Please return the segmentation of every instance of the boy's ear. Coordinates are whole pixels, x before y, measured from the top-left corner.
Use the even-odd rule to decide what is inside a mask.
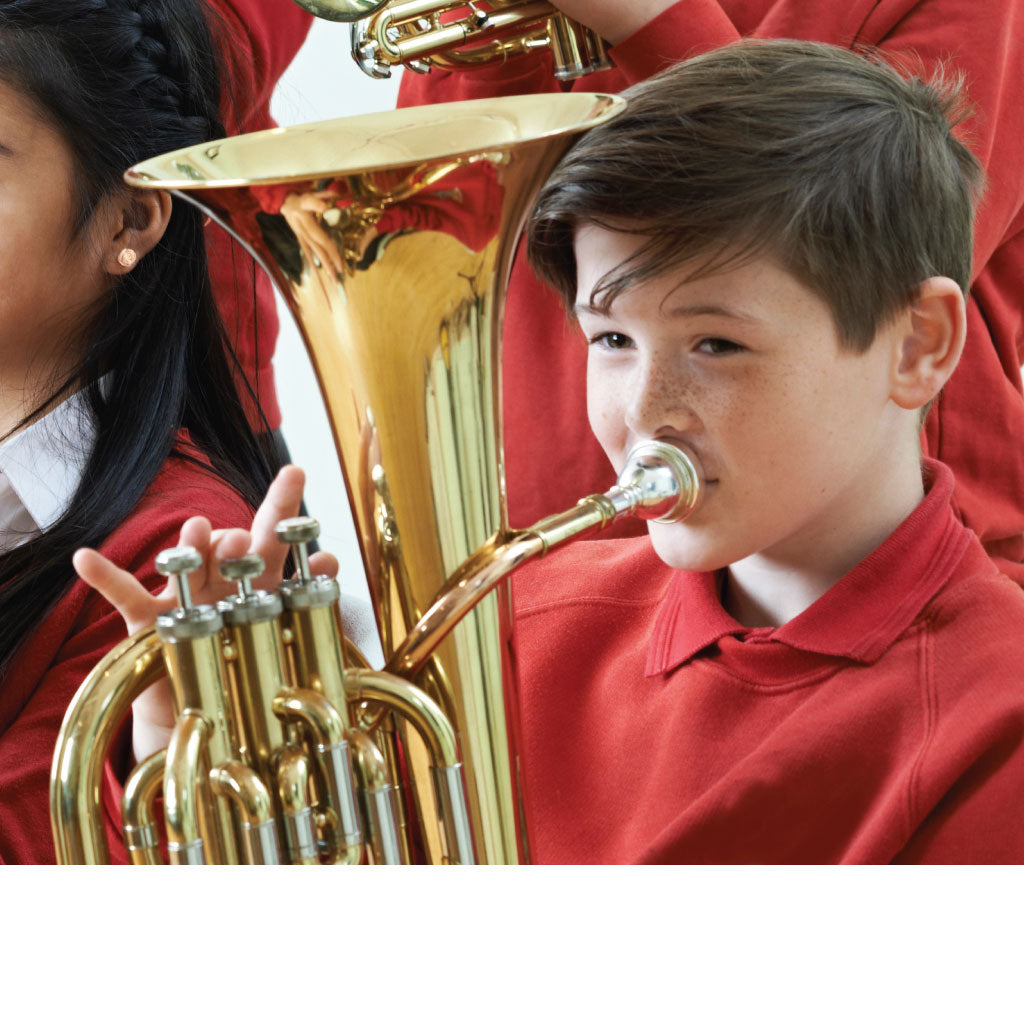
[[[937,395],[956,367],[964,346],[966,331],[965,299],[960,288],[951,278],[933,277],[922,282],[917,298],[910,305],[907,316],[899,319],[900,333],[893,351],[890,398],[901,408],[911,410],[920,408]]]
[[[122,275],[130,272],[136,263],[151,251],[161,239],[171,216],[172,200],[170,195],[163,191],[134,189],[120,194],[110,200],[111,204],[103,221],[105,228],[101,242],[104,268],[110,275]]]

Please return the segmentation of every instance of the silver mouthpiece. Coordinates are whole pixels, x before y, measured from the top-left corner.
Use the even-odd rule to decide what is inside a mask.
[[[618,478],[617,486],[627,493],[635,503],[633,511],[639,518],[664,523],[680,522],[689,516],[698,505],[702,497],[701,476],[697,460],[692,454],[673,444],[653,440],[640,443],[629,452],[625,465]]]

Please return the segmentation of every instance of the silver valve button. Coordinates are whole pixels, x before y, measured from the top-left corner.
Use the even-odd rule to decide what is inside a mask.
[[[155,563],[158,572],[167,577],[175,578],[180,608],[186,612],[192,611],[194,606],[187,576],[201,567],[203,563],[202,557],[196,549],[187,546],[163,550],[157,557]]]
[[[224,579],[238,584],[238,597],[244,601],[250,599],[254,596],[251,580],[263,574],[266,568],[264,559],[257,552],[250,552],[238,558],[224,560],[220,567],[220,574]]]
[[[312,575],[309,562],[307,545],[319,536],[320,530],[318,521],[310,517],[295,517],[280,521],[275,528],[276,535],[279,540],[290,545],[295,563],[299,582],[304,584],[312,581]]]

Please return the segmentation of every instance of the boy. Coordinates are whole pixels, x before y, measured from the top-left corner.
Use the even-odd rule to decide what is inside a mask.
[[[997,570],[950,509],[952,474],[920,456],[920,419],[956,366],[965,337],[964,294],[970,278],[972,201],[982,178],[976,160],[949,131],[958,98],[824,43],[743,42],[688,61],[631,90],[627,112],[581,139],[543,190],[528,235],[532,264],[573,308],[588,341],[589,424],[614,466],[641,437],[674,441],[696,453],[706,485],[703,503],[686,523],[650,526],[650,539],[578,544],[515,577],[528,818],[537,861],[845,862],[1024,860],[1024,830],[1016,813],[1024,800],[1024,681],[1017,639],[1024,634],[1024,593]]]

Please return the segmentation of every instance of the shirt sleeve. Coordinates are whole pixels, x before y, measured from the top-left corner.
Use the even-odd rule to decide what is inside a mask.
[[[1024,743],[1021,736],[1024,720],[1006,721],[985,753],[955,782],[916,831],[895,862],[929,864],[1024,864],[1024,829],[1018,811],[1024,800]]]
[[[0,737],[0,863],[42,864],[55,863],[55,852],[50,820],[49,781],[56,740],[67,709],[86,676],[113,646],[125,638],[126,632],[120,616],[112,609],[100,615],[63,647],[57,658],[45,671],[17,719]],[[120,837],[120,827],[109,814],[111,806],[119,806],[120,794],[106,793],[112,775],[105,771],[103,800],[104,822],[112,863],[126,863],[127,855]],[[31,671],[33,659],[19,659],[23,671]],[[123,748],[113,755],[123,761]],[[50,623],[44,623],[40,630],[45,631]]]
[[[211,11],[211,29],[223,56],[226,82],[225,124],[230,134],[270,128],[269,101],[277,82],[305,40],[312,22],[312,16],[290,0],[208,0]]]

